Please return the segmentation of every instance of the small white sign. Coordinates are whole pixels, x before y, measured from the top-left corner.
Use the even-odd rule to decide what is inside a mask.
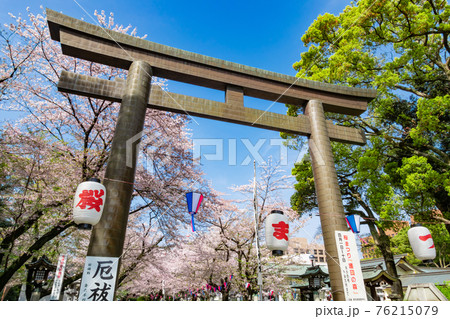
[[[88,256],[87,255],[84,270],[80,289],[79,300],[82,301],[113,301],[117,276],[118,263],[119,259],[118,257],[100,257]]]
[[[356,244],[355,238],[353,233],[349,231],[336,231],[335,234],[338,253],[339,263],[340,265],[346,301],[367,301],[366,292]]]
[[[59,257],[53,285],[52,292],[50,298],[51,301],[59,300],[62,286],[63,282],[66,263],[67,259],[67,255],[62,253]]]

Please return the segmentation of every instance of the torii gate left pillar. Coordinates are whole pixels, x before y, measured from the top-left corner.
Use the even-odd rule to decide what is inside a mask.
[[[134,61],[129,69],[122,97],[122,101],[119,113],[103,183],[107,190],[103,215],[105,216],[93,229],[87,255],[89,256],[118,257],[122,255],[127,224],[133,189],[138,152],[138,147],[132,147],[126,152],[127,141],[142,133],[151,86],[152,70],[150,65],[143,61]],[[126,155],[132,152],[132,166]]]

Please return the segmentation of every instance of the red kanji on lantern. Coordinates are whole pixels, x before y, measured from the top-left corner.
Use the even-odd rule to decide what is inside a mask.
[[[426,234],[428,235],[420,236],[419,237],[420,240],[425,242],[430,239],[432,239],[432,238],[431,234]],[[434,243],[432,240],[432,244],[429,248],[429,249],[434,248],[435,248]]]
[[[272,210],[270,214],[268,214],[265,224],[265,230],[266,244],[268,249],[272,251],[272,256],[282,256],[284,251],[288,250],[289,236],[289,222],[287,218],[282,211],[276,210]]]
[[[272,227],[274,227],[274,231],[273,236],[279,240],[285,239],[287,242],[288,240],[287,234],[289,233],[289,225],[282,221],[276,224],[272,224]]]
[[[101,184],[99,179],[95,178],[92,178],[78,185],[74,198],[73,205],[73,219],[79,229],[91,229],[92,226],[97,224],[101,218],[106,196],[106,190],[105,186]]]
[[[430,232],[427,228],[420,225],[421,224],[412,225],[408,232],[408,238],[410,242],[411,246],[416,257],[417,258],[424,261],[431,261],[436,258],[436,251],[434,243]]]
[[[101,208],[100,206],[103,205],[103,201],[102,197],[104,193],[103,189],[99,190],[83,190],[79,195],[80,201],[76,206],[76,207],[80,207],[82,209],[94,209],[98,212],[100,212]],[[85,207],[88,206],[87,208]]]

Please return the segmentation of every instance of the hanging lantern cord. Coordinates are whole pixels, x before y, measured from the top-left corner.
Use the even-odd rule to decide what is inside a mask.
[[[195,230],[194,217],[195,213],[191,213],[191,221],[192,231],[195,232]]]

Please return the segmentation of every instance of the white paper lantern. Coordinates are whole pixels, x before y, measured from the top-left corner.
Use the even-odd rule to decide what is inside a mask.
[[[272,251],[273,256],[279,256],[283,255],[283,251],[285,251],[288,249],[289,235],[289,225],[288,218],[284,215],[282,211],[274,210],[266,217],[265,232],[266,244],[268,249]]]
[[[104,206],[106,195],[106,188],[101,184],[99,179],[91,178],[91,179],[78,185],[74,199],[73,212],[73,219],[80,229],[89,229],[100,221]]]
[[[411,246],[416,257],[421,260],[431,260],[435,259],[436,255],[436,251],[434,243],[430,232],[427,228],[420,225],[421,224],[416,224],[411,227],[408,231],[408,238]]]

